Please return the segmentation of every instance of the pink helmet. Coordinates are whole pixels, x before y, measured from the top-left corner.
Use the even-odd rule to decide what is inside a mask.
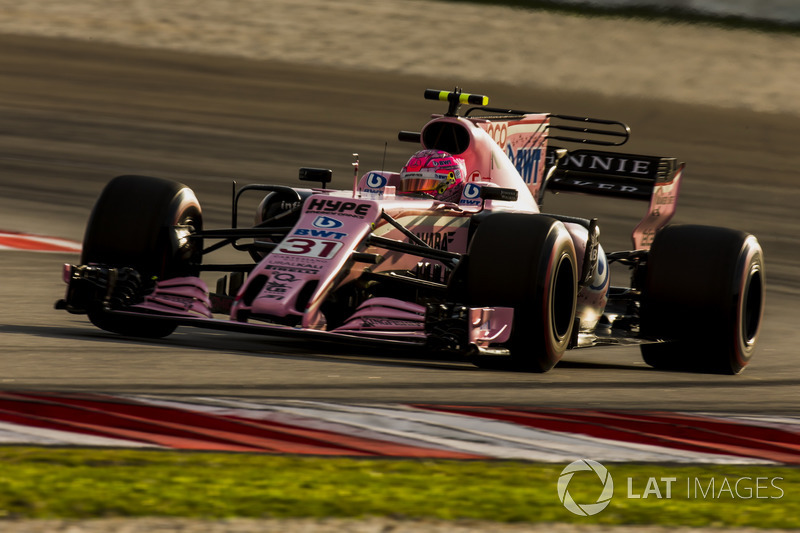
[[[465,181],[466,177],[466,167],[463,159],[455,157],[445,151],[427,149],[416,152],[409,160],[400,173],[401,180],[400,187],[400,192],[425,192],[435,196],[442,194]]]

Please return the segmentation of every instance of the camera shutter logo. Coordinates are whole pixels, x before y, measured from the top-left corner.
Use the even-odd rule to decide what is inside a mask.
[[[584,459],[572,462],[563,469],[559,478],[557,488],[559,498],[567,510],[577,515],[584,516],[591,516],[599,513],[607,507],[613,495],[613,481],[611,476],[607,469],[600,463],[589,459]],[[579,504],[574,501],[568,490],[569,484],[575,473],[583,471],[586,471],[595,473],[603,485],[602,491],[595,503]]]

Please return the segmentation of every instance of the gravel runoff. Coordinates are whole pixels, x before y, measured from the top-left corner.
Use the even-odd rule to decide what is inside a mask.
[[[608,95],[647,98],[769,112],[785,112],[800,115],[800,36],[747,30],[613,18],[591,18],[494,6],[415,0],[0,0],[0,33],[64,37],[139,46],[376,71],[443,76],[463,82],[483,80],[561,90],[589,90]]]
[[[60,37],[153,48],[416,75],[438,74],[461,80],[483,80],[554,89],[589,90],[607,94],[800,115],[800,37],[698,26],[603,18],[593,19],[499,7],[405,0],[39,0],[0,0],[0,33]],[[213,521],[158,518],[0,521],[3,533],[346,533],[522,533],[624,533],[711,532],[717,529],[594,526],[590,525],[424,521],[375,518],[360,520],[329,519],[263,520],[236,519]],[[758,529],[725,529],[742,533],[769,533]]]

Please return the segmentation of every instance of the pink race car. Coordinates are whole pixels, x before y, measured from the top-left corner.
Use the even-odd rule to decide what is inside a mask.
[[[459,353],[480,366],[547,372],[568,349],[611,344],[640,344],[645,362],[657,368],[737,374],[752,357],[762,320],[765,296],[764,259],[756,237],[736,230],[696,225],[666,225],[675,211],[683,167],[676,159],[597,150],[557,148],[550,141],[609,147],[626,143],[630,129],[621,122],[487,107],[488,97],[455,91],[425,91],[425,98],[449,103],[445,115],[434,115],[418,132],[400,132],[399,139],[416,144],[418,150],[400,172],[370,171],[359,176],[357,161],[351,190],[330,190],[331,170],[301,168],[299,180],[320,183],[303,188],[274,185],[246,185],[234,191],[231,228],[205,230],[201,207],[193,192],[182,184],[158,178],[126,175],[112,179],[97,201],[86,229],[80,265],[64,265],[67,295],[56,307],[87,315],[96,327],[127,336],[166,337],[180,325],[257,333],[406,346]],[[598,220],[540,213],[541,200],[546,190],[597,194],[649,202],[647,213],[633,231],[633,250],[606,252],[599,242]],[[263,194],[252,227],[238,226],[238,204],[243,193]],[[229,245],[247,258],[236,264],[215,264],[206,260],[211,253]],[[630,268],[630,287],[610,286],[609,264],[615,262]],[[211,272],[225,272],[210,291],[200,275]],[[472,107],[459,115],[462,103]]]

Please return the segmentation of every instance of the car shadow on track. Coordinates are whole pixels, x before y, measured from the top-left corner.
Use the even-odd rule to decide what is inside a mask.
[[[152,347],[198,350],[209,352],[227,352],[234,356],[295,360],[318,360],[364,366],[426,369],[513,376],[528,381],[531,373],[479,368],[461,356],[397,347],[374,347],[313,340],[243,334],[191,328],[181,328],[170,336],[162,339],[152,339],[122,336],[100,330],[86,323],[76,321],[74,326],[18,325],[0,325],[0,335],[15,335],[76,341],[80,343]],[[658,375],[690,378],[686,383],[667,380],[649,381],[636,385],[626,381],[617,382],[622,387],[638,386],[644,388],[700,385],[729,387],[733,383],[725,377],[734,379],[737,386],[762,386],[768,384],[786,386],[800,385],[799,379],[749,381],[737,376],[716,376],[717,382],[709,382],[700,374],[677,371],[661,371],[642,364],[633,364],[571,360],[567,358],[559,362],[550,373],[593,371],[636,372],[653,376]],[[572,384],[579,388],[593,388],[592,383],[582,379]],[[596,384],[599,388],[614,387],[605,377]],[[554,386],[571,388],[569,383],[560,383]]]
[[[342,342],[325,342],[313,340],[266,336],[260,336],[187,328],[181,329],[166,338],[154,339],[124,336],[106,332],[84,324],[74,327],[66,327],[31,325],[0,325],[0,335],[13,334],[56,339],[70,339],[82,343],[171,348],[217,352],[226,351],[239,356],[268,358],[325,360],[349,363],[357,365],[411,367],[455,371],[481,371],[460,357],[417,350],[410,352],[407,347],[382,347],[378,348],[359,345],[348,345]]]

